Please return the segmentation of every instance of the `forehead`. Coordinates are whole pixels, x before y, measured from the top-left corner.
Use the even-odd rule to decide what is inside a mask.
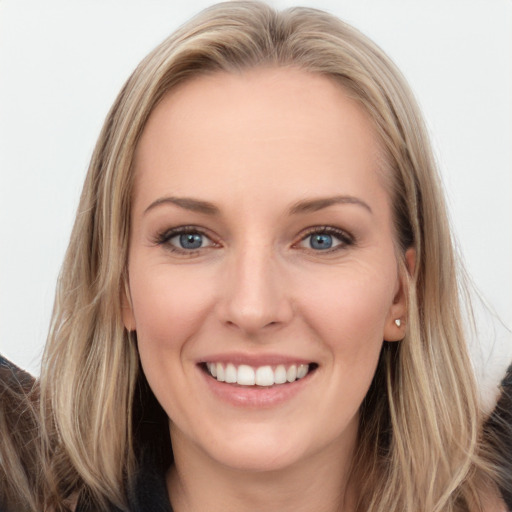
[[[333,181],[343,185],[345,193],[351,193],[361,179],[366,179],[368,188],[378,186],[382,174],[379,142],[369,116],[341,85],[330,78],[293,68],[254,69],[237,74],[220,72],[194,78],[169,92],[152,112],[138,145],[135,158],[136,180],[136,196],[144,195],[159,182],[171,194],[189,193],[191,187],[200,194],[205,193],[211,196],[225,192],[226,185],[234,193],[261,186],[262,182],[274,184],[273,189],[293,193],[306,193],[312,188],[320,195],[332,194]]]

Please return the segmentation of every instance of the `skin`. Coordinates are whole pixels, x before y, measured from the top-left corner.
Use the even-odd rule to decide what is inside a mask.
[[[175,463],[167,475],[171,499],[175,511],[258,510],[351,510],[352,489],[346,484],[358,426],[358,409],[371,383],[383,340],[394,341],[404,338],[405,296],[397,266],[390,201],[377,138],[366,114],[338,85],[326,78],[295,69],[257,69],[238,74],[219,73],[197,78],[171,91],[151,114],[136,151],[135,168],[136,175],[129,256],[129,297],[125,299],[124,320],[127,329],[136,330],[142,365],[153,392],[169,416]],[[277,355],[313,362],[319,366],[301,382],[299,391],[278,403],[248,406],[233,404],[212,392],[207,375],[198,363],[227,355],[264,358]],[[168,230],[182,226],[193,226],[195,231],[203,234],[202,247],[193,251],[181,247],[179,237]],[[331,233],[334,250],[312,248],[311,228],[321,233],[326,225],[342,232],[341,239]],[[206,201],[215,207],[216,212],[190,210],[191,203],[177,205],[164,199],[171,197]],[[292,210],[299,202],[342,196],[345,201]],[[403,319],[399,328],[393,320]]]

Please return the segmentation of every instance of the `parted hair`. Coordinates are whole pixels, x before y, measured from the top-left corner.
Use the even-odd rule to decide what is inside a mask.
[[[45,351],[40,382],[44,471],[46,484],[43,501],[52,510],[66,510],[64,498],[84,494],[100,509],[110,503],[125,510],[126,497],[136,469],[133,420],[135,395],[141,374],[135,336],[127,332],[122,321],[123,296],[127,289],[127,258],[134,177],[133,164],[135,149],[149,116],[162,97],[177,86],[202,74],[221,72],[238,73],[256,67],[293,67],[334,79],[367,112],[377,132],[384,155],[382,163],[393,207],[397,258],[408,287],[408,312],[405,339],[395,344],[384,342],[377,371],[360,411],[359,439],[351,476],[357,488],[357,509],[366,512],[446,512],[482,510],[481,497],[493,472],[492,463],[481,456],[487,449],[481,433],[483,422],[466,345],[460,302],[461,283],[440,182],[424,124],[415,100],[400,72],[384,52],[357,30],[329,14],[310,8],[292,8],[279,12],[260,2],[226,2],[207,9],[176,31],[145,58],[126,82],[108,115],[93,154],[58,285],[49,337]],[[407,271],[404,253],[410,246],[416,249],[416,263],[412,272]]]

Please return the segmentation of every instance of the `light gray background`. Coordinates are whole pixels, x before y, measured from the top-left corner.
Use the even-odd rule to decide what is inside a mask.
[[[180,24],[211,2],[207,1],[117,0],[0,0],[0,352],[36,375],[51,313],[55,282],[65,250],[87,164],[106,113],[126,78],[143,56]],[[512,0],[341,0],[337,1],[306,1],[301,4],[327,9],[371,36],[396,62],[410,82],[425,114],[444,180],[455,231],[469,272],[485,300],[510,329],[512,322]],[[483,372],[498,376],[512,356],[510,334],[498,325],[498,330],[487,331],[474,357]],[[297,2],[273,1],[273,5],[284,8]],[[488,312],[484,324],[498,324]]]

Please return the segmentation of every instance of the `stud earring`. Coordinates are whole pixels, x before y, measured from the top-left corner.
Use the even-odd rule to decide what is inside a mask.
[[[401,319],[395,319],[395,321],[394,321],[397,327],[401,327]]]

